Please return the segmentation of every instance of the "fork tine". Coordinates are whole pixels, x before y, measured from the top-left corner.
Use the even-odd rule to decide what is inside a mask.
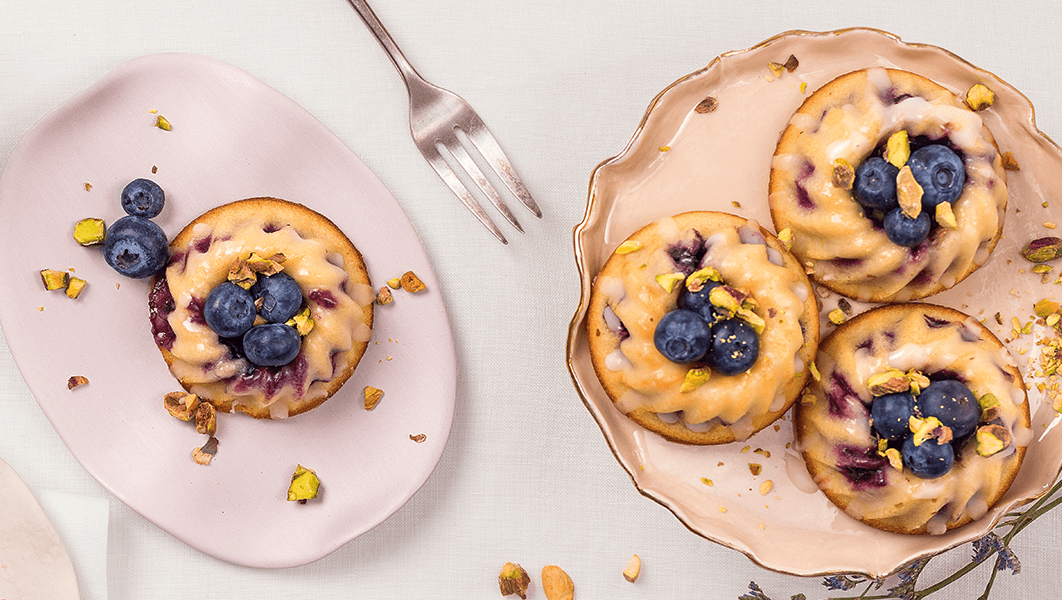
[[[495,207],[499,210],[509,223],[523,234],[523,229],[495,189],[455,136],[447,143],[443,144],[453,155],[456,160],[474,181]]]
[[[469,210],[474,214],[481,223],[489,229],[494,236],[504,244],[508,243],[506,239],[501,232],[490,219],[479,204],[464,186],[456,175],[438,152],[428,152],[421,148],[423,155],[440,177]]]
[[[465,130],[466,134],[490,165],[499,178],[503,180],[514,195],[538,218],[542,217],[541,211],[513,167],[510,161],[484,123],[480,122]]]

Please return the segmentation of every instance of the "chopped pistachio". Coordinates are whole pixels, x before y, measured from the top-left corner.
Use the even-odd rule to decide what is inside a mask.
[[[816,363],[813,361],[808,364],[810,373],[812,377],[815,381],[821,381],[821,375],[817,368]]]
[[[199,402],[194,414],[195,426],[198,433],[211,435],[212,436],[216,433],[217,425],[216,408],[208,402]]]
[[[1046,317],[1059,310],[1060,304],[1054,301],[1046,299],[1043,299],[1035,303],[1034,308],[1034,313],[1039,317]]]
[[[83,376],[71,376],[68,380],[67,384],[68,386],[68,390],[71,390],[77,387],[88,384],[89,380]]]
[[[910,154],[909,138],[906,130],[901,130],[891,134],[886,143],[886,149],[885,160],[898,168],[902,168],[906,164]]]
[[[777,237],[778,239],[786,250],[791,250],[794,240],[794,234],[790,228],[785,228],[778,232]]]
[[[399,289],[401,286],[401,279],[399,278],[388,279],[386,283],[392,289]]]
[[[783,66],[785,67],[786,71],[791,73],[795,71],[799,65],[799,61],[795,56],[791,54],[786,61]]]
[[[992,106],[995,100],[994,92],[985,85],[979,83],[972,86],[968,91],[965,98],[965,102],[973,111],[980,111]]]
[[[807,89],[807,82],[801,82],[800,86],[800,90],[801,94],[805,94]]]
[[[171,131],[172,127],[171,123],[164,117],[162,115],[158,115],[155,123],[155,127],[167,131]]]
[[[784,71],[785,67],[782,63],[774,62],[769,62],[768,67],[771,73],[776,77],[780,77]]]
[[[913,396],[918,396],[922,390],[929,386],[930,382],[929,378],[919,371],[912,369],[907,372],[906,375],[909,381],[909,390]]]
[[[981,410],[980,422],[988,422],[1000,417],[1000,402],[993,394],[989,393],[978,398],[978,403]]]
[[[615,253],[621,255],[626,255],[641,249],[642,245],[640,241],[634,240],[627,240],[622,243],[616,248]]]
[[[903,472],[903,466],[902,457],[899,450],[895,448],[889,448],[884,451],[885,456],[889,461],[890,465],[897,470]]]
[[[951,429],[943,425],[938,418],[930,416],[924,419],[920,419],[912,415],[909,420],[909,426],[912,432],[914,445],[918,446],[930,439],[935,438],[939,439],[945,436],[950,440]],[[943,430],[947,430],[946,434]]]
[[[370,386],[366,386],[364,389],[364,409],[369,411],[375,408],[383,397],[383,390]]]
[[[773,480],[765,480],[760,484],[759,489],[761,496],[766,496],[773,488]]]
[[[86,218],[76,222],[72,236],[79,245],[88,247],[103,244],[106,236],[106,224],[102,219],[96,218]]]
[[[423,443],[426,439],[426,435],[422,433],[417,434],[410,434],[409,437],[411,440],[417,443]]]
[[[846,316],[843,310],[837,307],[828,313],[828,318],[833,324],[838,325],[844,324],[846,320]]]
[[[500,592],[502,596],[517,595],[522,599],[526,599],[526,593],[530,583],[530,578],[526,571],[518,564],[507,562],[503,566],[499,575],[499,580]]]
[[[165,395],[164,400],[164,406],[171,416],[183,421],[191,421],[200,402],[197,395],[181,391],[182,392],[173,392]]]
[[[66,290],[66,295],[73,299],[77,299],[87,285],[86,281],[77,277],[71,276]]]
[[[1010,446],[1013,441],[1013,437],[1008,429],[999,425],[989,424],[978,428],[976,435],[978,454],[985,457],[994,455]]]
[[[318,496],[320,481],[313,470],[306,468],[299,464],[297,466],[288,489],[287,498],[288,501],[297,501],[303,503]]]
[[[415,293],[422,291],[426,288],[425,284],[415,275],[413,271],[408,271],[402,275],[400,279],[400,285],[406,292]]]
[[[390,304],[393,300],[393,296],[390,291],[389,287],[385,285],[381,287],[377,294],[376,300],[377,304],[382,305]]]
[[[846,190],[852,189],[855,176],[855,171],[851,164],[843,158],[838,158],[833,162],[832,182],[835,187]]]
[[[1053,270],[1052,266],[1045,264],[1036,264],[1031,268],[1031,272],[1035,274],[1045,274],[1049,273]]]
[[[714,268],[709,266],[695,271],[688,276],[685,281],[686,288],[692,292],[696,292],[702,289],[705,282],[710,281],[722,282],[721,274]]]
[[[1039,263],[1047,262],[1062,257],[1062,239],[1055,237],[1043,237],[1029,241],[1021,251],[1021,256],[1030,262]]]
[[[1001,156],[1001,162],[1004,169],[1008,171],[1020,171],[1020,166],[1017,160],[1011,151],[1006,151]],[[1046,201],[1043,206],[1046,208]]]
[[[748,467],[750,472],[753,476],[759,476],[762,470],[762,465],[757,463],[748,463]]]
[[[721,285],[712,289],[709,295],[709,301],[712,305],[735,314],[741,308],[748,297],[748,293],[728,285]]]
[[[923,189],[915,179],[909,166],[904,165],[899,171],[896,177],[897,191],[897,196],[900,207],[904,215],[911,219],[917,218],[921,212],[922,208],[921,200],[923,193]]]
[[[627,566],[622,572],[624,577],[627,581],[632,583],[636,582],[640,574],[641,560],[637,554],[633,554],[629,561]]]
[[[956,218],[950,202],[942,202],[936,206],[935,213],[935,220],[942,228],[954,230],[958,228]]]
[[[312,319],[310,308],[306,306],[301,309],[289,320],[285,324],[289,326],[294,327],[300,336],[307,336],[313,329],[316,322]]]
[[[699,114],[705,114],[713,112],[718,106],[718,102],[716,98],[709,96],[697,104],[693,111]]]
[[[677,284],[685,280],[685,274],[680,272],[670,273],[658,274],[655,278],[656,282],[668,293],[672,292]]]
[[[688,393],[698,388],[709,380],[711,373],[710,369],[706,367],[696,367],[688,370],[684,378],[684,380],[680,389],[680,393]]]
[[[735,317],[746,323],[758,334],[762,334],[765,329],[766,324],[763,318],[750,309],[742,307],[735,312]]]
[[[216,437],[211,436],[203,446],[194,449],[192,455],[194,461],[199,464],[204,466],[209,465],[211,461],[217,453],[219,441]]]
[[[893,368],[891,368],[884,372],[875,374],[869,377],[866,384],[872,395],[879,396],[887,394],[907,391],[910,386],[910,381],[904,372]]]
[[[69,285],[70,274],[65,271],[47,269],[39,271],[45,290],[52,291],[60,289],[64,289]]]
[[[710,487],[714,487],[714,484],[712,480],[704,477],[701,477],[701,482],[705,485]]]

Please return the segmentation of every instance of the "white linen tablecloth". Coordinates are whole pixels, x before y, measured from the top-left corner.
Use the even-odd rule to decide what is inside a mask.
[[[457,408],[449,444],[435,473],[407,505],[383,524],[314,564],[292,569],[262,570],[229,565],[184,545],[117,501],[84,471],[57,436],[26,388],[5,345],[0,345],[0,452],[39,497],[46,490],[110,500],[106,547],[106,588],[81,585],[84,600],[220,598],[498,598],[497,574],[505,561],[520,562],[534,578],[530,598],[543,599],[538,573],[543,565],[560,564],[574,579],[578,598],[738,598],[754,579],[769,597],[827,597],[820,578],[803,579],[765,571],[740,554],[692,534],[663,507],[640,495],[613,458],[597,426],[578,397],[565,367],[565,340],[579,292],[570,232],[585,211],[587,185],[593,166],[623,150],[652,98],[669,84],[730,50],[744,49],[785,30],[867,26],[894,32],[906,41],[939,45],[1011,83],[1034,102],[1041,131],[1062,140],[1061,5],[1057,1],[1013,4],[983,0],[857,4],[819,0],[756,2],[549,0],[530,2],[379,0],[374,8],[418,70],[429,79],[464,96],[488,123],[545,212],[540,222],[513,206],[528,231],[503,248],[479,225],[429,168],[409,138],[406,91],[388,59],[345,0],[260,0],[205,2],[142,0],[3,0],[0,4],[0,165],[37,119],[134,56],[171,51],[199,53],[230,62],[293,98],[333,131],[380,176],[408,213],[432,259],[452,322],[458,359]],[[1062,511],[1029,526],[1013,546],[1022,561],[1021,575],[1000,575],[993,598],[1054,597],[1062,551]],[[969,598],[980,595],[989,570],[985,565],[938,597]],[[965,548],[933,561],[923,578],[928,585],[970,560]],[[631,585],[619,574],[635,551],[643,558],[643,578]],[[70,552],[78,569],[95,558]],[[2,259],[32,261],[32,248],[23,256]]]

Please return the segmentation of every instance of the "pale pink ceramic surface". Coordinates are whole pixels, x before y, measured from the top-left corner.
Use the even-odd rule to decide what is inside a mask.
[[[615,455],[641,492],[667,507],[694,532],[742,552],[765,567],[805,576],[846,570],[881,576],[916,558],[983,536],[1005,511],[1049,489],[1062,464],[1062,432],[1056,429],[1060,417],[1035,387],[1030,392],[1034,437],[1019,475],[1000,503],[979,521],[940,536],[907,536],[883,532],[863,525],[838,511],[813,484],[797,451],[793,448],[790,416],[744,442],[714,447],[688,447],[669,443],[633,424],[614,408],[595,377],[587,350],[585,318],[590,282],[613,249],[637,228],[662,216],[697,209],[721,210],[752,218],[772,228],[767,201],[768,172],[775,144],[791,115],[807,95],[839,74],[876,65],[917,71],[958,93],[983,82],[997,93],[997,104],[983,114],[1002,151],[1013,151],[1022,171],[1009,173],[1010,200],[1004,234],[989,263],[958,286],[928,300],[960,309],[981,319],[1002,339],[1010,336],[1012,316],[1030,322],[1034,302],[1045,297],[1058,297],[1058,285],[1041,283],[1017,254],[1022,244],[1033,238],[1052,234],[1042,223],[1062,221],[1057,199],[1062,197],[1062,150],[1036,129],[1030,102],[1011,86],[940,48],[907,44],[884,32],[858,29],[825,33],[788,32],[746,51],[725,54],[703,70],[681,79],[656,97],[625,151],[596,168],[590,184],[587,214],[575,231],[575,253],[581,275],[582,299],[570,327],[568,349],[569,366],[576,386]],[[1029,375],[1029,358],[1037,352],[1030,334],[1007,345]],[[784,62],[792,53],[800,62],[797,71],[774,78],[767,63]],[[708,95],[718,99],[718,110],[700,115],[692,109]],[[836,306],[836,295],[824,300],[823,315]],[[753,477],[748,463],[761,464],[763,473]],[[772,491],[761,496],[760,485],[770,479]],[[823,335],[834,327],[823,318]],[[994,321],[998,310],[1004,325]]]
[[[79,592],[74,569],[66,549],[56,530],[31,492],[16,472],[4,461],[0,460],[0,533],[0,598],[43,600],[78,600]]]
[[[297,104],[270,87],[228,64],[196,55],[166,54],[135,59],[118,67],[98,83],[45,117],[13,150],[0,182],[0,254],[19,259],[0,261],[0,322],[19,368],[46,416],[83,466],[122,501],[166,531],[206,553],[237,564],[261,567],[288,567],[314,561],[375,526],[399,509],[424,483],[441,457],[451,427],[456,390],[453,342],[438,283],[411,224],[385,186],[344,144]],[[412,269],[428,286],[416,297],[397,290],[395,303],[377,309],[373,341],[355,374],[331,400],[309,413],[281,422],[258,421],[239,415],[220,415],[218,427],[219,451],[210,467],[193,463],[190,453],[206,439],[166,413],[162,395],[179,388],[152,341],[147,318],[147,281],[126,279],[107,267],[98,249],[79,247],[70,237],[74,222],[89,215],[112,222],[123,215],[118,196],[126,183],[137,177],[153,178],[166,190],[166,208],[156,220],[171,237],[204,210],[237,199],[269,195],[305,204],[332,219],[360,249],[376,285]],[[303,505],[286,501],[286,490],[297,463],[316,470],[323,483],[320,499]],[[38,273],[41,268],[72,269],[89,284],[78,300],[43,290]],[[386,391],[382,401],[371,413],[363,409],[363,388],[368,384]],[[66,382],[72,374],[88,377],[90,384],[69,392]],[[172,131],[157,129],[155,110],[172,123]],[[427,436],[421,444],[409,439],[417,433]]]

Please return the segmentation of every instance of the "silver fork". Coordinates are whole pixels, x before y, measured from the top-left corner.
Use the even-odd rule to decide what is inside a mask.
[[[508,241],[443,158],[438,146],[444,146],[490,201],[513,227],[522,233],[522,228],[500,196],[468,153],[455,132],[462,131],[512,193],[537,217],[541,218],[541,211],[483,121],[468,103],[454,93],[431,84],[422,78],[406,59],[365,0],[348,0],[380,43],[402,76],[408,91],[410,103],[410,128],[417,147],[437,173],[464,204],[504,245]]]

